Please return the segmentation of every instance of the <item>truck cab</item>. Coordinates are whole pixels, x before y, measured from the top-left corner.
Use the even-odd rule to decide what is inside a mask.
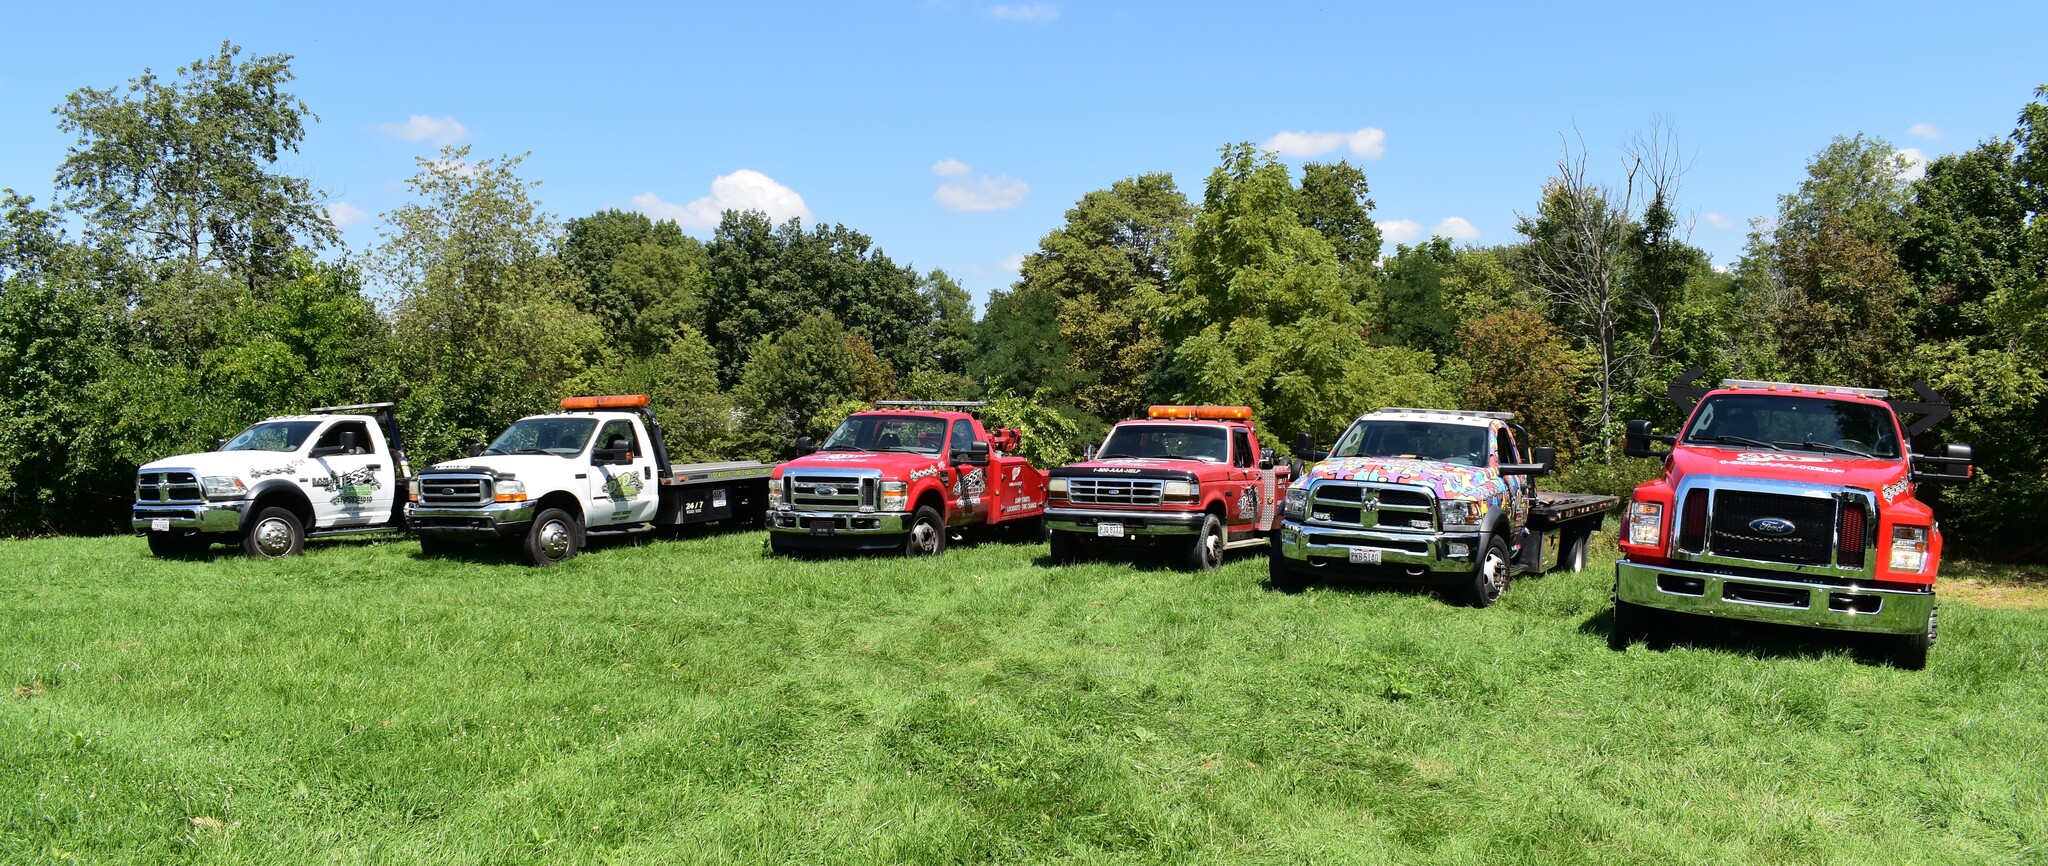
[[[1635,490],[1624,521],[1614,592],[1614,644],[1618,649],[1651,636],[1664,612],[1883,635],[1901,667],[1922,668],[1936,635],[1935,583],[1943,544],[1937,519],[1916,493],[1923,483],[1960,481],[1970,476],[1970,448],[1950,444],[1942,457],[1914,454],[1911,439],[1947,415],[1948,406],[1929,390],[1925,402],[1891,401],[1883,390],[1730,379],[1711,391],[1686,387],[1697,370],[1670,390],[1689,417],[1677,435],[1654,435],[1648,421],[1629,421],[1625,454],[1664,459],[1663,473]],[[1922,414],[1915,424],[1901,424],[1900,414]]]
[[[411,522],[427,554],[444,554],[480,542],[504,540],[516,544],[530,564],[546,566],[568,559],[584,547],[590,534],[629,534],[702,521],[758,515],[765,506],[767,465],[751,461],[673,466],[646,394],[564,398],[560,413],[530,416],[516,421],[489,444],[474,446],[469,457],[438,464],[422,472],[415,486]]]
[[[909,556],[941,554],[952,531],[978,527],[1038,525],[1045,506],[1045,472],[1012,453],[1019,445],[1017,430],[987,431],[974,411],[980,402],[881,401],[876,410],[852,413],[822,444],[799,438],[796,447],[799,456],[774,468],[769,481],[774,510],[768,519],[770,551],[785,552],[798,549],[895,550]]]
[[[1457,590],[1476,608],[1494,604],[1514,574],[1583,569],[1590,537],[1616,503],[1615,497],[1539,492],[1534,480],[1555,468],[1553,449],[1527,446],[1527,436],[1510,413],[1387,407],[1357,418],[1325,453],[1304,436],[1297,439],[1296,456],[1313,463],[1285,492],[1282,528],[1272,543],[1271,580],[1276,588],[1294,592],[1318,578],[1343,578],[1426,584]]]
[[[1118,423],[1088,459],[1050,471],[1046,517],[1054,563],[1074,562],[1092,548],[1144,546],[1162,552],[1187,571],[1217,568],[1228,549],[1264,546],[1278,523],[1277,493],[1291,481],[1291,467],[1276,463],[1276,453],[1261,443],[1248,406],[1164,406],[1150,406],[1146,419]]]
[[[401,528],[405,479],[409,474],[392,403],[312,408],[308,414],[264,419],[206,452],[173,456],[139,466],[130,525],[146,537],[155,556],[197,553],[216,542],[238,542],[249,556],[266,559],[298,554],[307,538]]]

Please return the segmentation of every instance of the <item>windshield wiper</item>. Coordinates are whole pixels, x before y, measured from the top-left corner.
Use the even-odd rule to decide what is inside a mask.
[[[903,453],[926,454],[927,452],[921,449],[907,446],[877,446],[868,450],[879,452],[898,452]]]
[[[517,449],[512,453],[519,454],[541,454],[553,456],[556,453],[545,449],[528,447]]]
[[[486,449],[481,453],[488,454],[505,454],[510,453],[494,446]]]
[[[1813,441],[1803,442],[1778,442],[1774,444],[1781,446],[1802,446],[1812,450],[1819,450],[1845,454],[1868,459],[1873,458],[1872,454],[1844,446],[1828,443]]]
[[[858,446],[842,444],[829,444],[820,448],[821,451],[838,451],[842,450],[849,451],[854,451],[861,450]]]
[[[1744,437],[1725,435],[1694,436],[1689,442],[1717,442],[1742,445],[1759,448],[1765,448],[1773,450],[1785,450],[1776,444],[1750,439]]]
[[[1173,454],[1169,453],[1161,456],[1159,459],[1173,460],[1193,460],[1207,463],[1210,462],[1221,462],[1215,458],[1197,455],[1187,455]]]

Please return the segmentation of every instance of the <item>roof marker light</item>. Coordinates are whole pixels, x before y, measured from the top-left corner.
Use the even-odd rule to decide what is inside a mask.
[[[651,402],[647,394],[636,394],[634,395],[612,395],[569,397],[561,399],[561,408],[566,411],[606,409],[635,409],[649,407]]]
[[[1252,408],[1245,406],[1180,405],[1155,405],[1148,408],[1148,418],[1155,419],[1232,420],[1249,420],[1252,416]]]

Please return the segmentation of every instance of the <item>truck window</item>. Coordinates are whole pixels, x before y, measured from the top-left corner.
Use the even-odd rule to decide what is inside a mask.
[[[625,440],[629,459],[636,459],[642,452],[634,423],[624,420],[615,420],[606,423],[599,436],[595,447],[600,448],[609,447],[614,438],[621,438]]]
[[[1232,453],[1232,465],[1241,468],[1251,468],[1254,464],[1255,457],[1251,452],[1251,446],[1248,431],[1241,429],[1233,429],[1231,441]]]
[[[487,448],[486,453],[507,454],[554,454],[560,456],[572,456],[582,451],[596,425],[595,419],[586,418],[535,417],[520,420],[507,429]]]
[[[330,426],[315,444],[316,449],[341,446],[341,433],[352,431],[355,435],[355,448],[347,453],[351,455],[363,455],[375,453],[374,444],[366,424],[359,421],[343,421]]]
[[[1844,400],[1763,394],[1722,394],[1709,397],[1698,407],[1681,437],[1684,444],[1777,450],[1802,450],[1839,454],[1844,449],[1884,459],[1897,459],[1901,453],[1894,416],[1889,408]]]
[[[259,423],[245,430],[223,446],[222,451],[259,451],[290,452],[297,451],[307,438],[319,425],[320,421],[284,421]]]
[[[1508,428],[1502,427],[1497,430],[1497,440],[1496,444],[1498,461],[1501,464],[1514,464],[1522,462],[1519,451]]]
[[[1105,459],[1122,458],[1189,459],[1221,464],[1227,457],[1228,441],[1223,430],[1211,425],[1195,425],[1179,423],[1142,424],[1126,423],[1115,426],[1102,445],[1098,457]]]
[[[964,451],[977,441],[972,423],[965,419],[959,419],[954,422],[952,429],[952,443],[949,448],[954,451]]]
[[[1473,425],[1386,419],[1365,419],[1355,423],[1340,436],[1329,455],[1333,458],[1355,457],[1416,459],[1447,462],[1476,467],[1485,466],[1489,447],[1486,427]]]

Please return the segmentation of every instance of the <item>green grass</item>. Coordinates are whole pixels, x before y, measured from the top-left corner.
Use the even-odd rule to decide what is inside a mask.
[[[152,561],[138,539],[3,541],[0,545],[0,777],[0,862],[703,863],[2013,863],[2048,859],[2048,611],[1943,604],[1942,638],[1925,673],[1872,664],[1837,644],[1704,638],[1666,650],[1605,648],[1610,551],[1586,573],[1519,581],[1498,608],[1471,611],[1418,592],[1325,589],[1291,597],[1266,590],[1257,554],[1199,576],[1112,562],[1051,569],[1036,545],[958,545],[938,561],[764,559],[758,532],[600,549],[549,571],[497,561],[421,560],[413,542],[323,544],[294,562]]]

